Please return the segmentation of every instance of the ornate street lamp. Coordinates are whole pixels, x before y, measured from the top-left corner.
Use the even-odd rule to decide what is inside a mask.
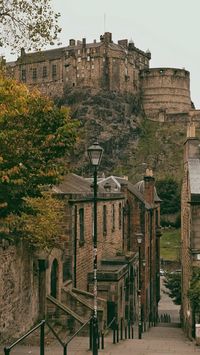
[[[139,315],[138,328],[138,338],[141,339],[142,337],[142,322],[141,305],[141,288],[142,284],[141,279],[141,246],[143,238],[143,234],[141,233],[139,233],[135,236],[137,236],[138,249],[139,257],[139,279],[138,281],[139,285],[138,292],[138,311]]]
[[[90,162],[94,169],[93,178],[93,207],[94,211],[93,226],[93,240],[94,258],[93,262],[94,284],[94,305],[93,320],[92,324],[93,332],[93,339],[92,344],[93,355],[98,355],[98,326],[97,303],[97,171],[100,164],[103,152],[103,148],[99,146],[100,145],[96,142],[91,146],[87,150],[90,161]]]

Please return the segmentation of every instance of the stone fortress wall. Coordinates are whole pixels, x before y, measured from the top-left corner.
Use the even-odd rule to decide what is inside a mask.
[[[146,113],[150,112],[154,112],[163,110],[167,110],[171,112],[183,112],[187,111],[191,109],[190,88],[190,79],[189,72],[183,69],[167,68],[151,68],[153,69],[143,70],[140,73],[141,86],[143,93],[143,102],[144,108]]]
[[[149,64],[151,57],[149,50],[145,52],[137,48],[133,42],[126,39],[119,40],[114,44],[111,32],[105,32],[100,38],[100,42],[87,43],[85,38],[77,41],[73,39],[69,39],[69,45],[65,47],[43,51],[35,53],[27,53],[22,49],[21,54],[15,62],[7,63],[8,74],[12,76],[28,85],[30,87],[36,87],[44,94],[53,97],[61,97],[66,88],[89,88],[97,90],[101,89],[123,93],[126,92],[133,94],[142,94],[143,106],[147,117],[155,121],[183,122],[192,120],[198,122],[200,121],[200,115],[194,108],[191,101],[190,92],[190,75],[188,71],[184,69],[172,68],[150,68]]]

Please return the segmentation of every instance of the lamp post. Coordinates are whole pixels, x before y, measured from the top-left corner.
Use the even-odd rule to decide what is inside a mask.
[[[100,145],[96,142],[91,146],[87,150],[90,163],[93,167],[94,171],[93,176],[93,209],[94,213],[93,220],[93,271],[94,277],[93,275],[94,289],[94,305],[93,320],[92,324],[93,332],[92,331],[93,336],[92,347],[93,355],[98,355],[98,326],[97,303],[97,171],[100,164],[103,152],[103,148],[99,146]]]
[[[142,233],[138,233],[137,236],[138,249],[139,255],[139,277],[138,284],[139,282],[138,297],[138,311],[139,315],[138,328],[138,338],[141,339],[142,337],[142,322],[141,305],[141,288],[142,284],[141,279],[141,245],[143,237],[143,235]]]

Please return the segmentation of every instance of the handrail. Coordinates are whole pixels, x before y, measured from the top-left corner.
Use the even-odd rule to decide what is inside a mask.
[[[59,337],[58,335],[48,322],[47,320],[46,323],[49,328],[55,337],[59,342],[63,347],[65,344]]]
[[[19,338],[19,339],[9,346],[5,347],[4,350],[5,355],[9,355],[10,354],[10,350],[14,347],[20,342],[30,335],[31,334],[36,330],[41,327],[44,327],[45,323],[45,320],[42,320],[41,322],[29,331],[26,334]]]
[[[4,353],[5,355],[9,355],[10,354],[10,350],[19,343],[31,334],[36,330],[41,327],[40,349],[40,355],[44,355],[44,328],[45,324],[47,325],[55,337],[59,342],[63,348],[63,353],[64,355],[67,354],[67,347],[68,345],[81,330],[91,321],[92,317],[90,317],[71,337],[70,339],[69,339],[65,342],[62,341],[54,330],[51,326],[46,320],[42,320],[41,322],[12,344],[11,345],[4,348]]]
[[[113,319],[111,321],[107,326],[102,332],[103,335],[106,335],[106,333],[110,327],[114,322],[116,319],[116,317],[113,317]]]
[[[84,323],[78,330],[77,332],[76,330],[76,333],[72,335],[72,336],[65,344],[65,346],[67,346],[79,332],[90,322],[93,317],[89,318],[89,320],[86,320],[88,321]]]
[[[64,305],[56,299],[53,297],[49,295],[47,296],[47,300],[54,304],[54,305],[60,309],[65,313],[71,316],[77,321],[81,324],[83,325],[84,323],[83,319],[79,316],[73,311],[65,305]]]

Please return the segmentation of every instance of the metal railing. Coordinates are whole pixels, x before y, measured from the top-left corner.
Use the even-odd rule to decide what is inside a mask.
[[[119,340],[128,339],[134,339],[134,330],[132,322],[130,320],[126,321],[125,322],[123,318],[121,318],[120,322],[120,326],[118,322],[117,321],[114,325],[113,332],[113,344],[115,344],[119,342]]]
[[[4,354],[6,355],[10,355],[10,353],[12,349],[13,348],[23,340],[26,338],[36,330],[39,328],[40,328],[40,355],[44,355],[45,348],[44,339],[45,338],[44,334],[45,320],[42,320],[41,322],[29,331],[26,334],[19,338],[19,339],[9,346],[4,348]]]
[[[10,355],[11,350],[23,340],[26,338],[36,330],[40,327],[40,355],[45,355],[45,323],[63,348],[63,355],[67,355],[67,349],[69,344],[81,331],[91,320],[91,318],[81,326],[66,342],[63,342],[50,324],[45,320],[43,320],[37,325],[20,338],[12,344],[11,345],[4,348],[4,355]]]

